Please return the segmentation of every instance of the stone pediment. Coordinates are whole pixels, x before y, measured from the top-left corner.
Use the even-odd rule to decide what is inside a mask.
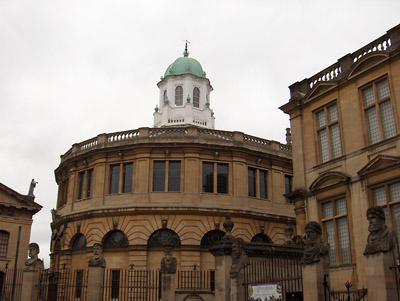
[[[372,67],[384,60],[389,56],[386,52],[374,52],[369,54],[368,54],[363,57],[354,64],[353,65],[350,69],[347,77],[349,78],[353,76],[363,72],[363,71],[367,70]]]
[[[380,171],[389,169],[395,167],[400,167],[400,157],[388,156],[382,155],[378,155],[367,164],[361,169],[358,172],[358,173],[360,177],[364,177],[370,174],[376,173]]]
[[[34,202],[34,196],[24,195],[21,194],[1,183],[0,184],[0,205],[2,205],[6,207],[12,207],[31,210],[38,212],[42,207],[42,206]]]
[[[312,98],[322,94],[327,91],[337,86],[337,82],[335,81],[320,81],[315,84],[315,85],[310,91],[307,97],[306,98],[305,102]]]
[[[316,178],[310,186],[310,191],[314,192],[325,189],[334,187],[335,186],[346,183],[350,180],[350,177],[345,175],[345,174],[338,172],[327,172],[322,174],[317,178]]]

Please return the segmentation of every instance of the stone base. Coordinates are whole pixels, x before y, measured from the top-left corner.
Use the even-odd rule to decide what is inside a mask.
[[[397,300],[397,292],[395,275],[395,271],[389,267],[395,266],[392,252],[382,253],[380,253],[365,256],[366,264],[366,269],[367,287],[368,291],[367,295],[369,300]]]
[[[87,300],[102,300],[103,298],[103,287],[104,275],[105,269],[102,267],[89,267],[88,275],[87,296]]]
[[[40,271],[24,271],[23,273],[22,290],[21,296],[21,300],[28,301],[33,301],[37,300],[38,292],[39,285]]]
[[[321,262],[305,265],[302,266],[303,284],[303,296],[304,300],[324,300],[324,288],[323,284],[324,280],[324,275],[329,273],[329,256],[323,256],[320,261]]]
[[[162,274],[162,283],[161,300],[164,301],[174,301],[175,299],[175,274]]]

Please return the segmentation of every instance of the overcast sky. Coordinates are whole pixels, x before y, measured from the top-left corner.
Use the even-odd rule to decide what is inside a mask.
[[[400,1],[349,1],[284,1],[261,0],[141,1],[44,1],[0,0],[0,182],[22,194],[27,194],[32,177],[39,182],[35,189],[36,201],[44,207],[34,218],[31,240],[39,243],[46,267],[49,267],[50,210],[55,207],[58,188],[54,178],[54,171],[60,162],[59,156],[67,151],[72,145],[100,134],[145,127],[152,127],[154,107],[158,102],[159,92],[156,85],[167,68],[184,51],[184,40],[190,40],[189,55],[200,62],[214,89],[210,96],[211,106],[215,113],[217,129],[242,132],[267,139],[285,142],[285,128],[289,126],[288,116],[277,108],[289,100],[289,85],[312,75],[334,63],[341,57],[362,47],[399,23]]]

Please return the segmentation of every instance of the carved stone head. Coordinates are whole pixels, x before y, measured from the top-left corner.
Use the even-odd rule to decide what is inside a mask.
[[[314,245],[319,239],[321,235],[322,231],[321,227],[318,222],[314,221],[310,221],[312,222],[307,223],[305,229],[306,234],[305,239],[306,243],[312,245]]]
[[[382,208],[378,206],[373,206],[368,209],[366,213],[366,216],[369,223],[368,227],[368,231],[371,232],[378,232],[382,230],[384,228],[385,224],[385,216],[384,212]]]

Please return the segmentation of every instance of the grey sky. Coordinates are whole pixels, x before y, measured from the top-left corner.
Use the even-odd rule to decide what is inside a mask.
[[[289,126],[288,117],[277,108],[289,99],[288,85],[313,75],[331,64],[344,55],[356,50],[380,36],[399,23],[400,1],[269,1],[265,0],[161,1],[22,1],[0,0],[0,182],[23,194],[27,193],[32,177],[39,182],[35,191],[37,202],[44,206],[41,212],[34,216],[31,240],[39,243],[47,268],[50,236],[51,209],[56,206],[57,188],[53,172],[59,163],[59,156],[67,151],[73,143],[82,141],[104,132],[112,132],[152,126],[154,108],[158,101],[158,89],[156,85],[167,68],[184,50],[184,40],[188,38],[190,55],[201,63],[214,89],[211,95],[211,107],[215,113],[217,129],[242,132],[271,140],[285,142],[285,128]]]

